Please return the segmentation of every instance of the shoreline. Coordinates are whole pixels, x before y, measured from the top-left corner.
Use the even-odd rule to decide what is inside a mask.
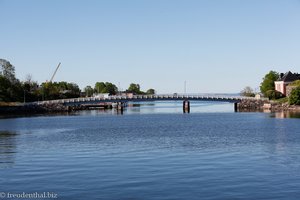
[[[112,104],[105,104],[94,106],[87,105],[75,106],[66,106],[62,104],[46,104],[40,105],[34,104],[24,105],[17,104],[13,105],[0,105],[0,115],[3,116],[24,115],[28,116],[33,115],[46,114],[70,114],[77,111],[90,110],[102,110],[113,109]],[[237,104],[237,112],[253,112],[276,113],[300,113],[300,105],[289,105],[286,103],[279,103],[274,101],[264,100],[243,100]]]
[[[238,111],[250,110],[251,111],[260,111],[265,112],[263,111],[279,112],[283,112],[287,111],[294,112],[300,112],[300,105],[290,105],[287,103],[281,103],[271,100],[261,100],[257,99],[259,100],[242,100],[242,101],[238,103]]]
[[[19,114],[23,115],[40,114],[64,113],[70,113],[76,111],[85,110],[108,109],[112,109],[112,106],[108,104],[95,106],[92,107],[88,105],[86,106],[65,106],[61,104],[49,104],[41,105],[34,104],[30,105],[18,105],[0,106],[0,115],[12,115]]]

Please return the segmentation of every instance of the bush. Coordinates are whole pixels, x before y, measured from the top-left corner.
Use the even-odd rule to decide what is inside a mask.
[[[244,88],[240,93],[241,96],[250,97],[255,97],[255,95],[254,90],[250,87],[248,86]]]
[[[300,86],[300,80],[297,80],[293,82],[289,85],[292,86]]]
[[[300,105],[300,86],[297,87],[291,91],[291,93],[289,97],[289,104],[294,105]]]
[[[266,98],[267,96],[268,98],[273,100],[282,98],[285,96],[283,94],[275,90],[268,90],[265,94]]]

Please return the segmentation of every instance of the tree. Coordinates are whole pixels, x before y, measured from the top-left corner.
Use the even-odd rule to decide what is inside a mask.
[[[95,85],[94,91],[98,93],[109,93],[111,95],[115,95],[118,91],[118,90],[117,86],[112,83],[108,82],[104,83],[105,82],[97,82]]]
[[[281,92],[274,90],[270,90],[266,92],[265,95],[267,97],[270,99],[274,99],[272,100],[276,99],[279,99],[284,97],[284,96]]]
[[[291,93],[289,97],[289,104],[294,105],[300,105],[300,86],[299,86],[295,88],[291,91]]]
[[[85,92],[87,97],[91,97],[92,96],[94,91],[92,87],[91,86],[87,86],[84,88],[84,92]]]
[[[40,91],[40,96],[42,96],[42,99],[45,100],[61,99],[68,98],[76,98],[80,96],[80,90],[78,85],[74,83],[62,82],[45,82],[47,83],[42,83]]]
[[[67,83],[67,87],[64,93],[64,99],[65,97],[68,98],[76,98],[80,96],[80,91],[81,93],[79,86],[75,83]]]
[[[254,97],[255,95],[254,91],[251,87],[247,86],[239,93],[243,96],[250,97]]]
[[[151,95],[154,94],[155,94],[155,90],[151,88],[152,89],[148,89],[146,93],[147,94]]]
[[[118,90],[117,86],[109,82],[106,82],[105,84],[106,88],[105,86],[105,92],[103,93],[109,93],[111,95],[115,95],[118,91]]]
[[[139,84],[131,83],[128,89],[127,88],[127,92],[131,92],[135,94],[142,94],[145,93],[140,90],[140,85]]]
[[[5,102],[12,101],[22,101],[23,99],[23,93],[24,93],[20,82],[15,76],[15,68],[9,61],[2,59],[0,59],[0,68],[1,66],[0,73],[0,101],[7,101]]]
[[[55,83],[50,82],[42,83],[40,88],[37,82],[32,81],[32,76],[27,74],[25,81],[21,82],[15,77],[15,67],[8,61],[0,58],[0,101],[7,101],[5,102],[13,101],[17,101],[21,102],[26,100],[26,102],[40,100],[38,99],[44,100],[48,100],[64,98],[75,98],[80,96],[80,90],[77,84],[73,83],[63,82],[53,82]]]
[[[2,59],[0,59],[1,72],[0,74],[7,78],[11,83],[15,83],[17,80],[15,76],[15,68],[9,61]]]
[[[263,94],[268,97],[267,93],[271,93],[267,91],[274,90],[275,90],[275,83],[274,83],[279,77],[279,73],[275,71],[271,71],[267,74],[266,74],[260,86],[260,89]]]
[[[24,101],[29,102],[38,101],[39,99],[39,87],[38,83],[32,80],[32,76],[31,75],[27,75],[24,82],[22,82],[22,87],[24,94]]]
[[[105,83],[103,82],[96,82],[94,89],[95,92],[100,93],[106,93],[104,91],[106,87]]]
[[[57,87],[60,92],[64,92],[65,90],[65,93],[68,89],[68,83],[64,81],[60,81],[62,82],[54,82],[52,83],[56,86],[54,87]]]
[[[57,83],[49,82],[45,82],[41,84],[41,88],[42,88],[41,92],[42,100],[49,100],[58,99],[59,97],[59,88],[57,87]]]
[[[4,101],[5,102],[10,101],[10,97],[9,88],[11,87],[11,83],[10,82],[7,78],[2,75],[0,75],[0,101]]]

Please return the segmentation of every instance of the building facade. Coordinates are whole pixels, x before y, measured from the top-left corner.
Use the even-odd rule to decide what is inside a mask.
[[[275,90],[282,93],[283,95],[288,96],[287,93],[287,89],[288,85],[294,81],[299,80],[300,80],[300,74],[296,73],[293,73],[289,71],[290,72],[284,73],[286,74],[281,73],[279,79],[273,83],[275,83]]]

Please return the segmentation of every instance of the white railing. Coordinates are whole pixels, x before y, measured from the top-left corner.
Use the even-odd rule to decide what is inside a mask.
[[[212,95],[198,95],[192,94],[194,95],[170,94],[162,94],[158,95],[143,95],[123,96],[118,96],[98,97],[84,97],[68,99],[51,100],[45,101],[33,102],[40,105],[43,104],[55,104],[74,103],[98,101],[100,101],[129,100],[127,101],[141,99],[143,100],[147,99],[152,100],[159,100],[176,99],[180,100],[184,99],[197,100],[201,99],[206,100],[204,99],[211,100],[224,100],[224,101],[228,100],[232,101],[237,100],[243,100],[247,99],[254,100],[258,100],[253,97],[232,96]]]

